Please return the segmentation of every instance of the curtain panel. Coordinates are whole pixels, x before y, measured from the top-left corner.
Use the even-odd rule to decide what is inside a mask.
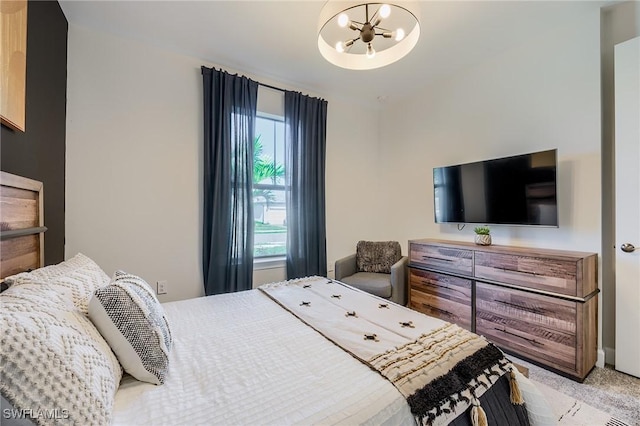
[[[285,160],[287,190],[286,194],[287,214],[287,277],[290,279],[313,275],[327,276],[326,239],[325,192],[326,134],[327,103],[324,99],[313,98],[297,92],[285,91],[285,142],[287,149]]]
[[[258,83],[243,76],[234,75],[202,66],[204,92],[204,165],[203,258],[204,288],[207,295],[252,289],[254,223],[252,191],[253,163],[253,144],[255,133]]]

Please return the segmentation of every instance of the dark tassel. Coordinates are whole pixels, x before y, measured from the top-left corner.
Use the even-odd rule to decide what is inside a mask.
[[[521,393],[516,377],[513,367],[510,371],[510,397],[511,403],[516,405],[520,405],[524,404],[524,400]]]

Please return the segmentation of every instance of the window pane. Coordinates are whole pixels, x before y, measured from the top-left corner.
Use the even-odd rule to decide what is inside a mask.
[[[285,184],[284,174],[285,154],[284,122],[275,122],[275,132],[276,136],[275,141],[275,154],[276,162],[282,166],[283,173],[276,176],[276,184],[283,185]]]
[[[256,124],[256,141],[254,145],[254,183],[274,184],[274,173],[272,165],[275,154],[274,127],[274,120],[257,117]]]
[[[256,124],[256,136],[257,140],[254,146],[254,188],[253,192],[255,227],[254,257],[279,256],[286,255],[286,209],[284,185],[284,122],[264,117],[257,117]]]
[[[286,213],[285,194],[284,190],[268,190],[254,189],[254,196],[255,233],[254,240],[254,256],[257,257],[281,255],[286,255]]]

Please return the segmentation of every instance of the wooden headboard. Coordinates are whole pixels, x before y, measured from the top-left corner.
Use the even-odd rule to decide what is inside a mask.
[[[46,229],[44,225],[43,184],[44,183],[5,172],[0,172],[0,279],[21,272],[40,267],[44,265],[44,233]]]

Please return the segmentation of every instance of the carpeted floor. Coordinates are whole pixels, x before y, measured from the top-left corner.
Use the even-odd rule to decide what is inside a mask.
[[[532,380],[536,387],[541,391],[555,415],[558,426],[630,426],[630,424],[616,418],[609,414],[575,398],[559,392],[548,386]]]
[[[633,426],[640,426],[640,379],[614,370],[608,366],[604,368],[595,367],[582,384],[554,373],[522,360],[509,356],[516,362],[523,365],[529,369],[529,377],[533,380],[590,405],[613,416]]]

